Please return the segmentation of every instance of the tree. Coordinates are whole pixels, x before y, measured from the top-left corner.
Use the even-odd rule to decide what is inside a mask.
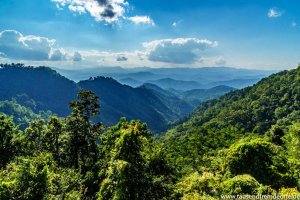
[[[6,166],[6,165],[13,157],[15,152],[14,151],[13,139],[15,132],[16,134],[17,129],[15,128],[11,118],[7,119],[5,115],[0,115],[0,169],[1,169]]]
[[[144,156],[145,149],[150,138],[150,134],[147,129],[146,125],[136,121],[131,121],[129,124],[125,119],[121,119],[121,122],[110,130],[107,137],[116,137],[115,142],[112,144],[110,139],[108,139],[106,151],[109,162],[105,172],[106,176],[102,182],[98,196],[99,199],[139,199],[144,199],[147,189],[148,184],[145,173],[145,167],[146,161]]]
[[[225,195],[248,195],[267,194],[271,194],[269,195],[276,193],[271,188],[261,185],[256,179],[249,175],[245,174],[243,175],[239,175],[229,179],[223,182],[221,187],[222,189],[222,193]]]
[[[24,151],[26,155],[35,155],[40,153],[46,150],[45,145],[45,140],[44,136],[45,136],[47,131],[47,127],[45,124],[44,120],[40,119],[39,119],[30,123],[29,127],[25,129],[25,137],[23,137],[24,141],[23,142],[24,145],[22,151]]]
[[[52,116],[50,119],[50,120],[47,125],[47,132],[46,130],[44,137],[43,135],[43,140],[46,150],[54,154],[54,158],[58,163],[59,161],[59,149],[60,143],[59,139],[63,132],[63,125],[61,119],[57,118],[59,117]]]
[[[70,105],[71,110],[72,108],[73,113],[77,113],[81,116],[86,120],[90,120],[90,118],[95,116],[99,114],[100,113],[100,109],[99,102],[98,104],[99,99],[92,91],[84,90],[80,90],[77,96],[77,100],[71,102]]]
[[[226,159],[226,166],[230,173],[235,176],[236,175],[248,174],[252,176],[261,183],[266,185],[270,185],[276,189],[277,189],[283,186],[296,186],[296,180],[293,179],[288,172],[289,172],[289,168],[287,163],[287,159],[281,154],[283,150],[282,148],[272,143],[265,141],[261,139],[255,139],[248,142],[240,142],[231,146],[227,154]]]
[[[296,123],[288,127],[288,130],[285,136],[284,135],[285,146],[287,147],[288,153],[291,159],[297,160],[300,161],[300,154],[299,150],[300,148],[300,123]]]
[[[71,109],[72,109],[72,113],[67,117],[66,122],[67,139],[68,139],[66,150],[67,152],[67,159],[69,162],[69,166],[73,167],[78,170],[83,177],[83,183],[84,187],[81,192],[86,196],[93,196],[98,189],[99,181],[98,172],[99,170],[97,162],[99,158],[99,151],[97,142],[99,141],[102,130],[102,123],[93,124],[90,119],[100,113],[99,108],[98,99],[92,91],[81,90],[78,94],[77,99],[69,104]]]
[[[200,200],[201,199],[209,199],[209,197],[216,196],[219,189],[218,183],[218,179],[212,174],[208,172],[204,172],[201,176],[198,172],[195,172],[190,174],[183,178],[183,180],[178,183],[177,182],[177,187],[183,197],[183,199],[189,199],[188,197],[194,196],[198,196]]]
[[[90,158],[93,163],[97,162],[98,153],[97,142],[101,133],[101,124],[92,124],[90,119],[100,113],[99,109],[98,98],[91,91],[81,90],[78,95],[77,100],[70,102],[70,107],[72,110],[71,116],[67,117],[66,128],[69,134],[70,144],[69,150],[72,158],[71,165],[77,168],[82,167],[80,169],[83,173],[86,172],[84,165],[90,163]]]
[[[7,169],[0,172],[0,199],[13,199],[28,200],[43,199],[47,192],[47,178],[49,171],[54,167],[54,163],[51,155],[46,153],[47,154],[41,154],[36,157],[19,157],[16,161],[9,164],[6,168]]]

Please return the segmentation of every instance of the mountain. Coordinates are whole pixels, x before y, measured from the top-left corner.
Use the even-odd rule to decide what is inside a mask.
[[[87,79],[91,77],[100,76],[111,77],[124,84],[134,87],[140,86],[145,83],[154,83],[162,79],[171,79],[179,81],[194,82],[197,85],[186,87],[189,89],[208,89],[215,86],[224,85],[237,88],[241,86],[247,86],[252,85],[261,79],[275,72],[274,71],[254,70],[225,67],[214,67],[192,68],[176,68],[172,67],[166,68],[151,68],[147,67],[137,68],[105,67],[97,67],[99,68],[94,68],[75,70],[56,69],[58,72],[72,80],[77,81]],[[179,90],[185,89],[181,87],[177,88],[174,86],[171,88]],[[157,83],[160,87],[165,88],[170,85],[160,85]],[[142,84],[137,85],[136,81]],[[228,81],[228,85],[227,85],[226,81]],[[181,84],[176,84],[177,86]]]
[[[49,110],[61,116],[66,116],[69,112],[68,105],[70,101],[74,99],[79,89],[76,83],[62,76],[55,71],[49,68],[45,67],[26,67],[21,64],[6,65],[0,64],[0,100],[9,100],[19,95],[26,94],[29,99],[33,99],[36,103],[37,110]]]
[[[270,129],[272,125],[287,125],[286,122],[290,123],[294,121],[299,117],[300,119],[300,107],[299,103],[300,97],[300,82],[298,81],[300,78],[300,68],[289,71],[284,71],[263,79],[253,86],[231,92],[216,100],[213,100],[202,103],[193,113],[185,124],[183,130],[195,129],[199,126],[224,128],[233,126],[244,132],[264,133]]]
[[[170,89],[170,88],[178,90],[188,90],[202,88],[203,86],[199,83],[195,81],[190,81],[176,80],[169,78],[163,78],[165,79],[161,79],[155,80],[147,81],[147,83],[151,83],[157,85],[162,88],[165,89]]]
[[[115,80],[111,78],[97,77],[89,80],[78,82],[79,87],[85,89],[93,91],[96,95],[100,97],[100,105],[102,106],[101,113],[99,117],[100,120],[106,122],[107,125],[111,125],[118,122],[120,118],[124,116],[130,119],[139,119],[148,123],[149,127],[155,132],[163,130],[168,124],[177,120],[192,111],[193,107],[176,97],[170,98],[162,93],[157,93],[144,87],[136,88],[120,84]]]
[[[300,122],[300,67],[290,71],[284,71],[263,79],[253,86],[231,92],[218,99],[211,100],[204,102],[197,108],[176,127],[168,131],[166,137],[169,144],[174,143],[171,141],[177,141],[178,145],[187,146],[191,145],[195,148],[195,144],[191,144],[190,138],[198,138],[199,145],[201,144],[204,149],[217,149],[221,147],[227,147],[246,134],[251,133],[261,135],[271,131],[275,127],[284,130],[289,126],[296,122]]]
[[[124,79],[119,79],[118,82],[119,82],[126,85],[133,87],[137,87],[142,85],[143,83],[143,82],[136,80],[132,78],[122,78]]]
[[[128,121],[123,118],[114,126],[106,127],[89,119],[98,111],[94,94],[83,91],[72,104],[72,113],[67,119],[51,118],[48,123],[37,121],[29,125],[24,132],[17,129],[9,118],[0,113],[0,151],[0,199],[50,199],[56,199],[62,196],[71,196],[77,199],[108,199],[122,197],[126,199],[178,199],[220,199],[243,194],[248,197],[252,195],[258,196],[267,195],[278,196],[299,194],[300,144],[300,67],[298,69],[280,72],[262,80],[253,86],[231,92],[218,99],[203,102],[197,109],[164,135],[152,136],[146,125],[137,120]],[[232,88],[221,86],[207,90],[195,90],[187,91],[165,90],[153,84],[145,84],[136,88],[121,84],[112,78],[97,77],[75,83],[76,88],[92,89],[100,98],[102,115],[97,118],[108,121],[125,114],[132,118],[138,118],[149,121],[150,128],[157,130],[167,126],[169,122],[188,111],[187,104],[177,96],[180,94],[198,98],[207,91],[207,96]],[[30,109],[36,110],[40,105],[30,98],[34,95],[21,94],[9,101],[0,102],[0,111],[9,112],[13,115],[28,118],[35,118]],[[46,70],[44,75],[63,78],[50,71]],[[48,89],[43,87],[46,95]],[[12,72],[8,76],[15,77]],[[9,65],[10,69],[17,67]],[[56,88],[49,86],[52,91]],[[24,108],[25,104],[31,109]],[[35,87],[26,85],[30,89]]]
[[[293,175],[299,171],[299,166],[300,156],[298,151],[300,138],[299,134],[300,126],[300,67],[290,71],[285,71],[275,74],[263,79],[253,86],[231,92],[218,99],[211,100],[201,103],[199,107],[175,127],[171,129],[159,139],[164,144],[164,148],[175,166],[179,166],[182,174],[186,175],[185,182],[181,183],[183,188],[203,180],[213,180],[221,183],[219,193],[227,193],[234,188],[242,188],[237,185],[250,181],[250,179],[255,180],[260,184],[267,185],[274,190],[273,193],[281,188],[292,188],[297,187],[298,176]],[[187,189],[187,193],[191,194],[191,190]],[[247,192],[243,188],[240,190]],[[210,178],[206,175],[211,174]],[[222,183],[225,179],[229,180]],[[244,177],[246,173],[248,177]]]
[[[235,88],[223,85],[221,85],[208,89],[197,89],[185,91],[172,90],[168,90],[171,92],[181,99],[183,99],[196,107],[202,102],[206,101],[207,100],[218,98],[229,92],[236,90]]]
[[[225,86],[219,86],[208,89],[197,89],[185,91],[170,89],[163,89],[158,86],[154,84],[148,83],[146,83],[139,87],[146,88],[164,96],[170,99],[175,98],[180,99],[183,101],[187,102],[194,108],[198,107],[201,102],[206,101],[212,99],[218,98],[222,96],[227,93],[235,90],[236,89],[231,87]]]
[[[16,100],[9,101],[5,100],[7,101],[0,101],[0,114],[5,114],[8,116],[13,116],[13,120],[15,124],[17,124],[21,130],[23,130],[28,127],[29,123],[34,120],[39,119],[43,119],[47,120],[52,114],[50,111],[46,112],[39,112],[38,114],[33,112],[30,108],[23,106],[16,102]]]
[[[29,109],[36,114],[42,111],[50,111],[61,117],[67,116],[70,112],[68,108],[69,102],[75,99],[77,94],[80,89],[88,89],[93,91],[100,97],[101,111],[101,115],[97,118],[102,121],[107,125],[111,125],[117,123],[121,117],[125,117],[129,119],[140,119],[148,124],[153,132],[158,132],[168,127],[168,124],[173,123],[191,112],[194,107],[175,96],[171,98],[163,92],[159,93],[144,87],[136,88],[121,84],[111,78],[98,77],[76,83],[62,76],[52,69],[45,67],[26,67],[21,64],[13,64],[11,65],[0,65],[0,101],[10,100],[14,98],[19,105],[24,107],[16,110]],[[10,114],[14,112],[8,112],[5,114]]]
[[[131,73],[115,75],[116,74],[105,74],[105,76],[112,77],[118,80],[126,78],[130,78],[144,83],[150,80],[164,78],[165,76],[158,74],[156,74],[152,72],[145,71],[141,71],[139,72]]]
[[[44,67],[26,67],[20,64],[12,65],[0,65],[0,100],[10,100],[14,97],[20,105],[30,109],[35,113],[42,111],[51,111],[59,116],[63,117],[69,114],[68,103],[77,97],[76,95],[80,89],[88,89],[93,91],[100,97],[100,101],[102,108],[102,112],[98,119],[102,121],[107,125],[111,125],[117,122],[123,115],[129,119],[138,119],[147,122],[152,131],[157,132],[165,129],[170,124],[189,114],[198,103],[221,95],[232,90],[232,88],[222,86],[208,90],[198,90],[174,92],[174,90],[167,91],[163,88],[152,84],[146,84],[140,87],[134,88],[122,84],[111,78],[98,77],[76,83],[66,78],[50,68]],[[166,88],[171,87],[179,88],[185,90],[196,87],[199,83],[191,81],[181,81],[170,79],[161,79],[155,82],[165,86]],[[134,77],[147,77],[151,78],[156,73],[148,72],[136,72]],[[112,69],[118,71],[120,68]]]
[[[261,78],[255,78],[249,79],[246,78],[242,79],[237,79],[222,81],[212,82],[206,85],[207,88],[215,87],[218,86],[223,85],[235,88],[240,89],[244,88],[248,86],[251,86],[258,82]]]

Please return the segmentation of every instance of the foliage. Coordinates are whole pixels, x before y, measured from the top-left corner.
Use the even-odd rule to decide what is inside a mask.
[[[278,146],[260,139],[256,139],[249,142],[242,142],[231,146],[226,157],[226,166],[231,174],[234,175],[250,174],[252,176],[261,183],[265,185],[270,185],[273,187],[278,189],[283,186],[295,186],[296,182],[288,173],[289,169],[288,167],[286,158],[281,155],[283,150]]]
[[[106,177],[103,181],[99,193],[99,199],[141,199],[145,192],[147,183],[145,182],[146,178],[143,172],[144,172],[145,161],[143,157],[143,149],[148,141],[150,136],[145,125],[141,124],[138,122],[133,121],[129,124],[123,119],[120,124],[113,128],[109,134],[117,135],[114,144],[111,146],[109,145],[111,155],[109,155],[110,159],[108,163],[108,170],[104,173],[106,173]]]
[[[288,149],[288,151],[290,158],[296,160],[300,160],[300,151],[299,153],[300,145],[300,124],[298,123],[296,123],[288,127],[286,133],[284,137],[285,143]]]
[[[13,138],[14,135],[17,130],[14,126],[14,125],[11,119],[7,119],[4,115],[0,115],[0,169],[2,169],[12,158],[14,153],[15,153],[14,149]]]
[[[86,200],[101,199],[154,199],[190,199],[218,199],[220,195],[251,194],[297,194],[300,186],[300,163],[299,148],[300,134],[299,115],[299,89],[300,69],[273,75],[254,86],[228,94],[219,99],[202,103],[198,109],[183,122],[162,136],[153,137],[147,125],[137,120],[128,121],[123,117],[115,126],[105,127],[95,119],[100,112],[99,98],[92,91],[80,90],[75,100],[71,101],[70,106],[71,113],[65,119],[53,116],[46,121],[38,118],[31,121],[23,132],[14,124],[12,119],[0,114],[0,199],[82,199]],[[19,101],[28,105],[33,111],[42,105],[28,101],[23,96]],[[126,104],[126,109],[130,109],[136,102],[124,100],[122,94],[117,101],[121,104]],[[5,70],[21,73],[23,66],[15,66],[11,68],[6,66]],[[93,81],[102,83],[100,77],[80,84],[87,84],[90,88]],[[25,112],[21,106],[13,102],[12,106]],[[142,104],[138,103],[135,108],[142,109]],[[144,116],[149,116],[152,112],[146,111]],[[113,97],[108,95],[106,102]],[[44,70],[31,68],[26,70]],[[154,120],[161,120],[161,116]]]
[[[15,124],[19,126],[21,130],[23,130],[28,126],[31,121],[39,119],[49,119],[47,118],[51,115],[51,111],[43,112],[42,111],[37,114],[33,112],[30,108],[23,106],[17,103],[15,100],[9,101],[5,100],[7,101],[0,101],[0,113],[3,113],[7,115],[8,116],[13,116],[13,120]]]
[[[31,158],[22,157],[11,163],[0,174],[0,195],[1,199],[42,199],[47,192],[47,188],[48,182],[47,178],[49,171],[53,166],[54,163],[50,154],[42,154],[36,157],[29,157]]]
[[[177,187],[180,192],[183,196],[184,199],[189,199],[192,194],[192,196],[205,197],[212,197],[217,195],[217,192],[219,189],[218,181],[219,182],[218,178],[213,175],[212,173],[206,172],[201,175],[200,176],[198,172],[194,172],[186,177],[181,181],[177,184]]]
[[[222,193],[228,195],[254,195],[258,194],[258,192],[261,186],[259,182],[254,178],[252,176],[248,175],[244,174],[246,175],[239,175],[227,180],[222,183]]]

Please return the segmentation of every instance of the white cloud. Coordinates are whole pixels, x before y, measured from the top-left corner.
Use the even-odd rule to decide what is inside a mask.
[[[31,65],[40,65],[60,67],[64,68],[75,67],[106,66],[120,66],[121,62],[123,67],[138,67],[142,66],[161,67],[167,66],[170,67],[170,64],[175,67],[187,66],[192,67],[221,65],[225,63],[221,56],[215,53],[214,49],[218,44],[217,42],[208,40],[202,40],[195,38],[188,38],[166,39],[152,41],[143,43],[144,49],[137,51],[132,51],[116,52],[92,50],[87,50],[85,51],[77,49],[59,48],[55,40],[44,37],[30,35],[26,36],[19,32],[14,30],[7,30],[0,33],[0,59],[6,62],[20,62]]]
[[[50,60],[55,61],[66,60],[67,56],[63,49],[59,49],[55,48],[56,44],[55,40],[44,37],[36,36],[31,35],[25,36],[19,32],[14,30],[7,30],[0,32],[0,51],[1,57],[5,57],[9,59],[18,60],[41,61],[45,61]]]
[[[297,27],[297,24],[294,20],[291,24],[292,27]]]
[[[124,17],[126,11],[126,7],[130,4],[124,0],[50,0],[53,2],[57,3],[57,7],[60,9],[64,7],[68,6],[69,10],[75,13],[81,14],[88,13],[93,17],[94,17],[96,21],[104,21],[107,23],[112,23],[117,21],[121,18],[125,18]]]
[[[153,26],[155,26],[155,24],[153,20],[148,16],[135,16],[133,17],[129,17],[128,20],[131,21],[136,24],[145,24]]]
[[[198,62],[205,57],[209,56],[206,52],[219,45],[216,41],[205,40],[201,40],[196,38],[178,38],[176,39],[166,39],[143,43],[144,48],[145,47],[147,55],[149,60],[155,62],[159,62],[179,64],[193,64]]]
[[[55,40],[51,40],[47,38],[29,35],[30,36],[23,36],[21,33],[14,30],[5,30],[0,33],[0,51],[4,54],[9,58],[15,59],[34,60],[46,60],[49,58],[49,54],[51,50],[55,43]]]
[[[56,49],[52,50],[52,51],[49,56],[49,60],[54,61],[61,61],[66,60],[66,56],[67,56],[63,49],[59,50],[61,49]]]
[[[182,23],[183,20],[178,20],[180,21],[176,21],[172,23],[172,26],[175,28]]]
[[[269,9],[268,13],[268,17],[273,18],[281,17],[283,13],[283,12],[274,7],[274,8]]]

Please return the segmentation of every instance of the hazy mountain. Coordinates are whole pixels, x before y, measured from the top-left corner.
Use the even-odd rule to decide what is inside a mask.
[[[196,107],[202,102],[207,100],[214,99],[220,97],[229,92],[236,90],[237,89],[227,86],[222,85],[207,89],[196,89],[187,91],[169,90],[174,94],[176,94],[179,98],[183,99],[191,104]]]
[[[136,80],[132,78],[122,78],[124,79],[119,79],[118,82],[119,82],[126,85],[130,86],[135,87],[141,86],[143,83],[143,82]]]
[[[258,82],[261,78],[250,79],[244,78],[246,79],[237,79],[222,81],[213,82],[206,85],[205,87],[209,88],[218,86],[223,85],[225,85],[231,87],[240,89],[244,88],[248,86],[251,86]]]
[[[163,88],[172,88],[178,90],[205,89],[221,85],[225,85],[231,87],[240,88],[252,85],[261,79],[275,72],[273,71],[255,70],[231,68],[229,67],[214,67],[192,68],[150,68],[146,67],[138,68],[105,67],[104,67],[97,68],[93,68],[76,70],[69,70],[57,69],[58,72],[72,80],[77,81],[84,80],[93,77],[100,76],[111,77],[122,83],[133,87],[137,87],[145,83],[153,83]]]
[[[199,83],[195,81],[188,81],[176,80],[169,78],[163,78],[165,79],[161,79],[155,80],[147,81],[147,83],[151,83],[157,85],[162,88],[165,89],[174,88],[172,89],[181,90],[188,90],[202,88],[203,86]]]

